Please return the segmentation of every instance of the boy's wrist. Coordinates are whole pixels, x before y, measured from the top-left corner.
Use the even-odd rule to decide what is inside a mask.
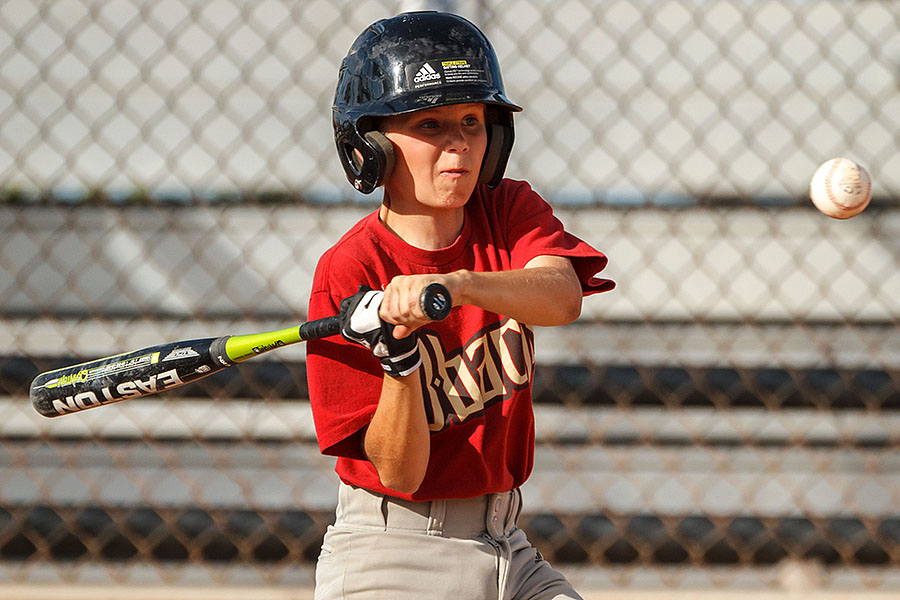
[[[453,301],[453,306],[458,306],[468,304],[472,304],[471,299],[470,290],[473,289],[473,280],[476,274],[470,270],[461,269],[448,274],[449,280],[445,283],[445,287],[449,290]]]

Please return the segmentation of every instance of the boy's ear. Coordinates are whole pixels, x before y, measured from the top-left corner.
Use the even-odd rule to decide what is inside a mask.
[[[382,185],[391,174],[395,162],[394,149],[393,145],[387,137],[379,131],[374,130],[365,133],[364,138],[370,145],[375,152],[379,165],[379,180],[376,182],[375,187]]]

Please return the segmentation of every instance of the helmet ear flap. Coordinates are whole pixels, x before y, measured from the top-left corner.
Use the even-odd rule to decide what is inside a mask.
[[[378,165],[378,169],[379,175],[374,187],[382,185],[390,175],[393,169],[395,161],[394,149],[393,145],[387,137],[378,130],[365,132],[364,137],[374,151]]]
[[[395,163],[393,144],[379,131],[369,131],[362,134],[355,133],[352,127],[337,129],[336,144],[341,162],[349,181],[360,193],[371,194],[378,186],[382,185],[391,172]]]
[[[486,184],[491,188],[495,188],[500,182],[505,171],[514,140],[514,131],[510,124],[488,123],[488,144],[482,164],[478,182]]]

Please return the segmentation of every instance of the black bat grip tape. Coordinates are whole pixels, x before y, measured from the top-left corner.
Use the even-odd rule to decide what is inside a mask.
[[[299,334],[302,340],[308,340],[321,338],[339,334],[341,328],[340,315],[333,316],[306,322],[299,327]]]

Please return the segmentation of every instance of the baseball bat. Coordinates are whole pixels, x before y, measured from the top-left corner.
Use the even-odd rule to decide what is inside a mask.
[[[46,417],[56,417],[126,400],[142,397],[177,388],[276,348],[340,333],[340,315],[334,315],[276,331],[179,341],[157,345],[42,373],[36,376],[30,385],[30,398],[36,411]],[[423,311],[433,322],[446,318],[452,306],[450,294],[444,286],[434,283],[424,287],[419,299]]]

